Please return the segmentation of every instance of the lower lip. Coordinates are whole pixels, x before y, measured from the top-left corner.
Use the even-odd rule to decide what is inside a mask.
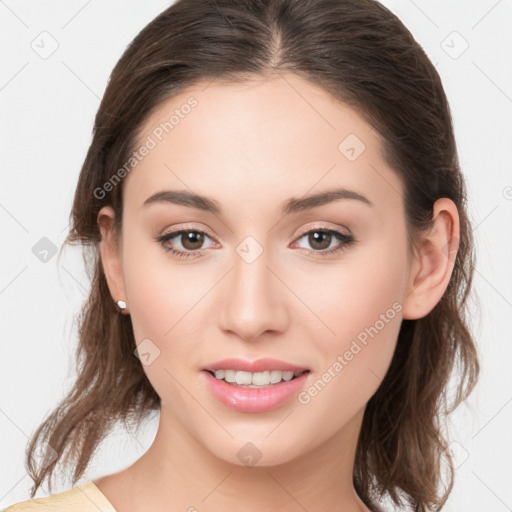
[[[282,405],[292,398],[304,385],[310,372],[304,373],[294,379],[265,387],[259,388],[248,388],[237,386],[233,386],[222,380],[217,379],[207,371],[202,371],[205,375],[208,386],[214,396],[223,404],[239,412],[263,412],[272,410]]]

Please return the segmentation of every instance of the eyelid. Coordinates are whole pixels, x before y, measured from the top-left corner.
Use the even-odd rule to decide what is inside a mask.
[[[338,231],[347,236],[351,236],[352,235],[351,231],[347,228],[343,226],[330,226],[325,223],[319,222],[307,227],[300,231],[297,237],[300,237],[306,234],[315,229],[322,230],[329,230]]]
[[[215,236],[210,235],[210,231],[208,228],[204,228],[195,226],[191,226],[187,224],[181,224],[173,226],[172,228],[167,228],[162,231],[158,236],[163,237],[170,234],[176,234],[180,231],[191,231],[196,232],[203,233],[218,243],[218,241]]]

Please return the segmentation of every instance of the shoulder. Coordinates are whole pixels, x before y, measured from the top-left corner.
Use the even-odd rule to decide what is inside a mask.
[[[14,504],[4,509],[0,509],[0,512],[98,512],[99,509],[103,512],[116,512],[106,498],[92,482],[88,482],[68,490],[45,497],[32,499]]]

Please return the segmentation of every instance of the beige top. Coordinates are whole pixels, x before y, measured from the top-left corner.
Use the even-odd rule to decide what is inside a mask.
[[[36,498],[14,504],[0,511],[1,512],[117,512],[112,505],[92,481],[83,484],[72,489],[41,498]]]
[[[42,498],[37,498],[17,503],[12,505],[5,509],[0,510],[0,512],[117,512],[113,506],[101,492],[95,484],[91,481],[66,491],[55,494]],[[384,509],[375,504],[368,504],[373,512],[384,512]]]

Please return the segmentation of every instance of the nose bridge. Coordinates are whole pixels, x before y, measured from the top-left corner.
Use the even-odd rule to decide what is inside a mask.
[[[233,267],[229,280],[227,298],[224,303],[222,315],[224,328],[236,332],[244,339],[255,338],[267,330],[277,330],[282,328],[282,323],[285,318],[285,308],[281,294],[278,289],[282,284],[268,267],[270,253],[254,238],[249,236],[236,247],[233,257]]]

